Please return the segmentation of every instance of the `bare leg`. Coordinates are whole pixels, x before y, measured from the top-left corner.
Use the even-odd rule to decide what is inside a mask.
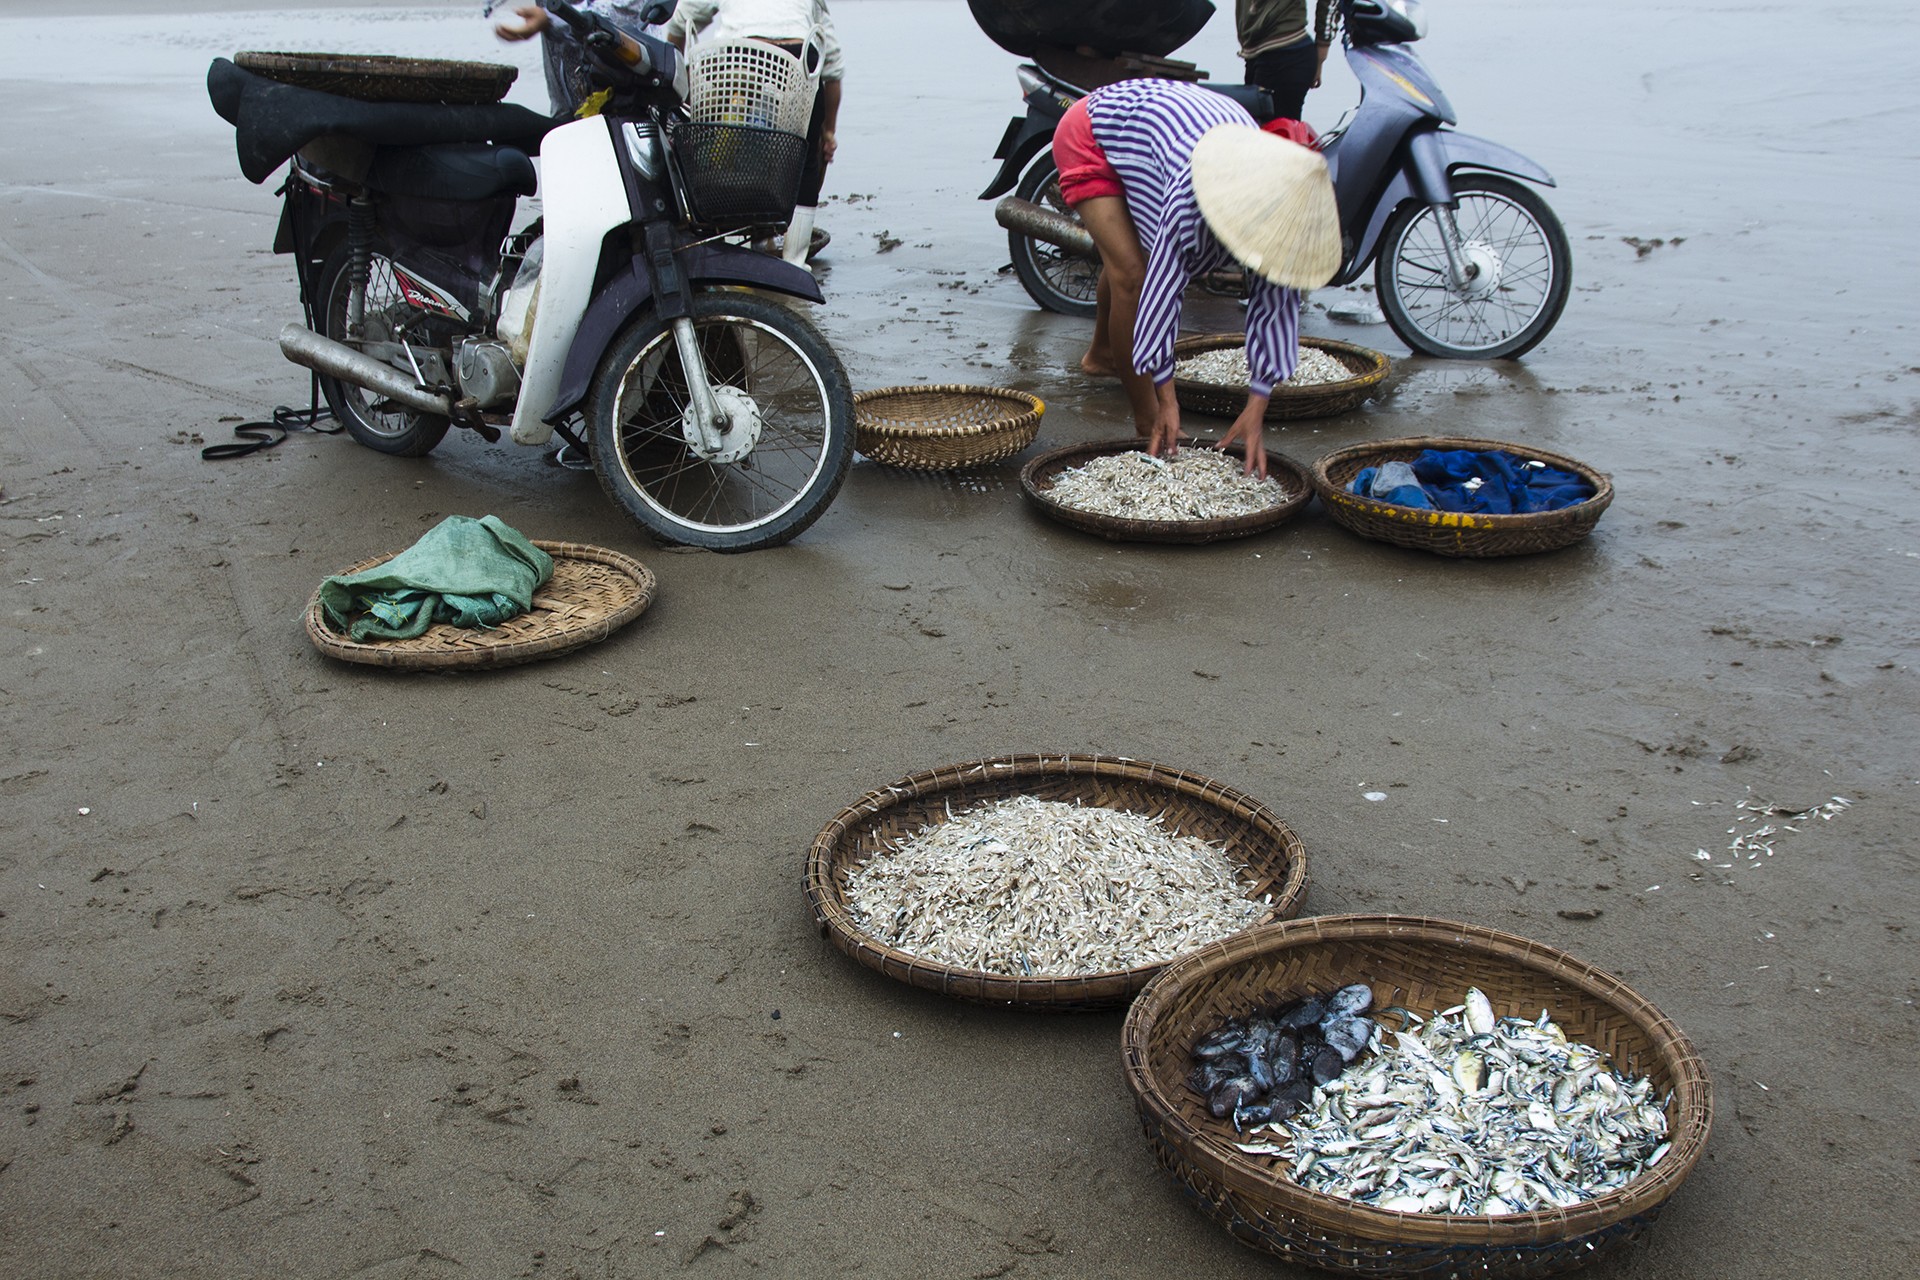
[[[1118,371],[1108,334],[1111,314],[1111,293],[1104,267],[1097,277],[1095,325],[1089,348],[1081,360],[1082,372],[1097,377],[1117,377]]]
[[[1112,372],[1118,375],[1128,396],[1138,435],[1151,438],[1159,410],[1158,399],[1152,380],[1134,371],[1133,336],[1146,269],[1146,258],[1122,196],[1100,196],[1080,202],[1073,207],[1093,237],[1103,263],[1099,284],[1095,337],[1082,366],[1098,361],[1103,349]]]

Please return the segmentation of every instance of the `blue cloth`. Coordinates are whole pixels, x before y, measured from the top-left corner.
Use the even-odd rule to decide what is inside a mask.
[[[1406,506],[1472,514],[1527,514],[1563,509],[1594,497],[1596,489],[1580,476],[1500,450],[1428,450],[1422,452],[1410,465],[1411,477],[1418,485],[1407,485],[1406,464],[1390,463],[1360,470],[1349,491]]]

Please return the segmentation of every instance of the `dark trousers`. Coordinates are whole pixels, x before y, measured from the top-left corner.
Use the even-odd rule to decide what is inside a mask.
[[[1272,96],[1277,116],[1294,119],[1302,118],[1304,100],[1318,69],[1318,56],[1316,44],[1309,37],[1296,44],[1263,53],[1245,62],[1245,82],[1264,89]]]

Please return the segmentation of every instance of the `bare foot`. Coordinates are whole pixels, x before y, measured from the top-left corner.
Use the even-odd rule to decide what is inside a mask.
[[[1120,374],[1109,358],[1096,357],[1091,351],[1082,358],[1080,365],[1081,371],[1090,376],[1108,378],[1117,378]]]

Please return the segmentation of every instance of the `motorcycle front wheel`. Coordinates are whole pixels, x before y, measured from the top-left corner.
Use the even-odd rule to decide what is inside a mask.
[[[1045,309],[1060,314],[1090,318],[1096,314],[1096,292],[1100,263],[1073,255],[1049,243],[1009,230],[1009,248],[1014,271],[1033,300]],[[1070,217],[1074,215],[1061,196],[1057,170],[1049,152],[1036,159],[1019,182],[1015,195]]]
[[[662,541],[726,552],[754,550],[786,543],[815,521],[837,494],[854,452],[852,396],[845,370],[814,324],[782,304],[735,289],[696,294],[691,318],[709,381],[731,420],[719,457],[706,458],[696,449],[688,381],[669,322],[649,312],[615,340],[595,377],[585,404],[592,461],[602,486],[617,504]]]
[[[350,290],[349,251],[345,244],[337,246],[322,265],[317,294],[322,335],[360,351],[365,344],[385,344],[400,341],[399,328],[414,312],[402,295],[389,260],[377,253],[371,256],[361,334],[350,335],[347,322]],[[449,419],[397,405],[364,388],[321,373],[318,383],[335,417],[359,444],[392,456],[419,457],[430,453],[448,432]]]
[[[1554,326],[1563,311],[1570,289],[1571,253],[1565,232],[1547,203],[1529,186],[1490,174],[1465,174],[1454,178],[1459,248],[1472,275],[1464,289],[1451,283],[1446,247],[1445,209],[1409,202],[1395,212],[1383,235],[1375,272],[1380,304],[1393,331],[1416,353],[1455,359],[1515,358],[1534,348]]]

